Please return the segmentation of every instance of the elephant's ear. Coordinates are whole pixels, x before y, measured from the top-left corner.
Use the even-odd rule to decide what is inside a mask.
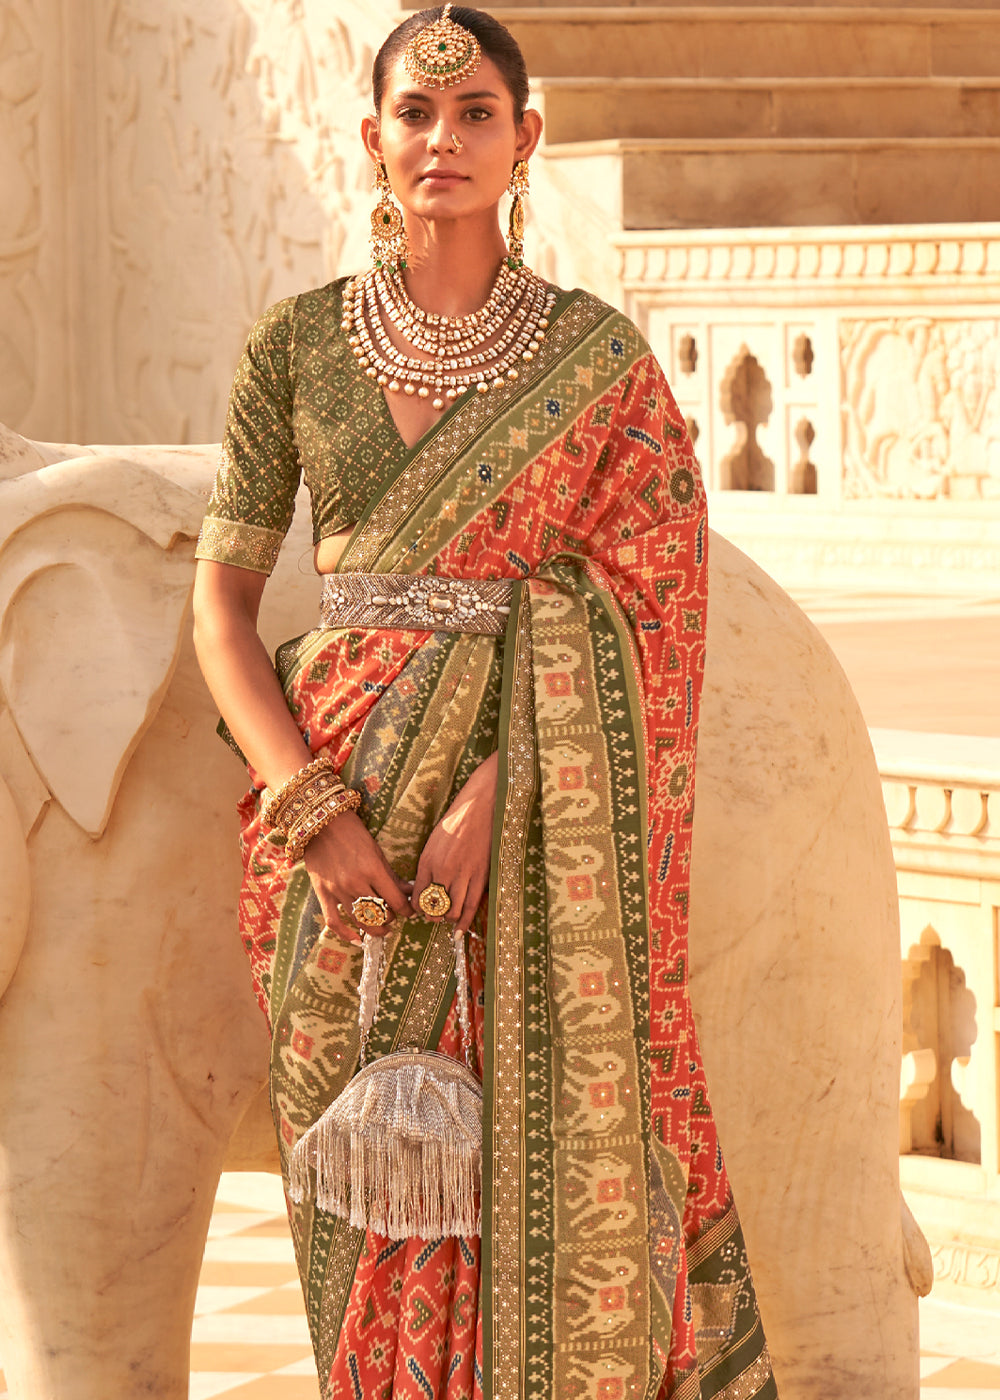
[[[36,470],[45,465],[45,460],[35,445],[0,422],[0,481],[22,475],[27,472]]]
[[[80,827],[96,838],[104,831],[119,783],[130,756],[156,712],[176,664],[193,578],[193,542],[187,541],[166,549],[142,530],[104,509],[66,503],[25,522],[0,548],[0,682],[19,734],[53,795]]]

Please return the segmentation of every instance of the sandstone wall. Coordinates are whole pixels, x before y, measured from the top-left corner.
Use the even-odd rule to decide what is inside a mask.
[[[179,442],[217,439],[231,372],[249,323],[271,301],[360,264],[366,256],[371,179],[356,132],[367,109],[370,62],[396,11],[381,0],[57,0],[6,0],[0,18],[0,420],[35,436],[86,441]]]

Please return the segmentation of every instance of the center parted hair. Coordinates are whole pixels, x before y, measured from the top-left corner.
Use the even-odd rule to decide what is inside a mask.
[[[448,19],[465,29],[476,38],[483,54],[495,63],[513,100],[515,121],[520,122],[527,106],[529,95],[529,79],[523,55],[517,43],[506,27],[486,12],[473,8],[453,5],[449,8]],[[416,12],[390,33],[375,57],[372,73],[372,87],[376,115],[379,115],[389,75],[393,67],[419,32],[444,16],[444,7],[439,6]]]

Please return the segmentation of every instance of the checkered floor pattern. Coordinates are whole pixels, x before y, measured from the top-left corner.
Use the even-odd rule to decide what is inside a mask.
[[[236,1173],[223,1176],[205,1252],[192,1335],[190,1400],[205,1400],[224,1395],[232,1400],[319,1400],[319,1389],[303,1308],[302,1298],[278,1177]]]
[[[257,1174],[229,1174],[222,1178],[204,1259],[192,1338],[190,1400],[226,1396],[230,1400],[320,1400],[278,1179]],[[1000,1312],[976,1311],[930,1298],[921,1303],[921,1400],[1000,1400]],[[9,1398],[0,1372],[0,1400]]]

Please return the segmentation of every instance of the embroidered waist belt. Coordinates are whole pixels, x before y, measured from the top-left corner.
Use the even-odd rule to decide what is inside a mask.
[[[356,627],[377,629],[386,628],[457,632],[499,636],[505,633],[511,603],[512,585],[510,579],[467,579],[441,578],[424,575],[345,573],[329,575],[324,583],[320,608],[320,626],[334,628]]]

